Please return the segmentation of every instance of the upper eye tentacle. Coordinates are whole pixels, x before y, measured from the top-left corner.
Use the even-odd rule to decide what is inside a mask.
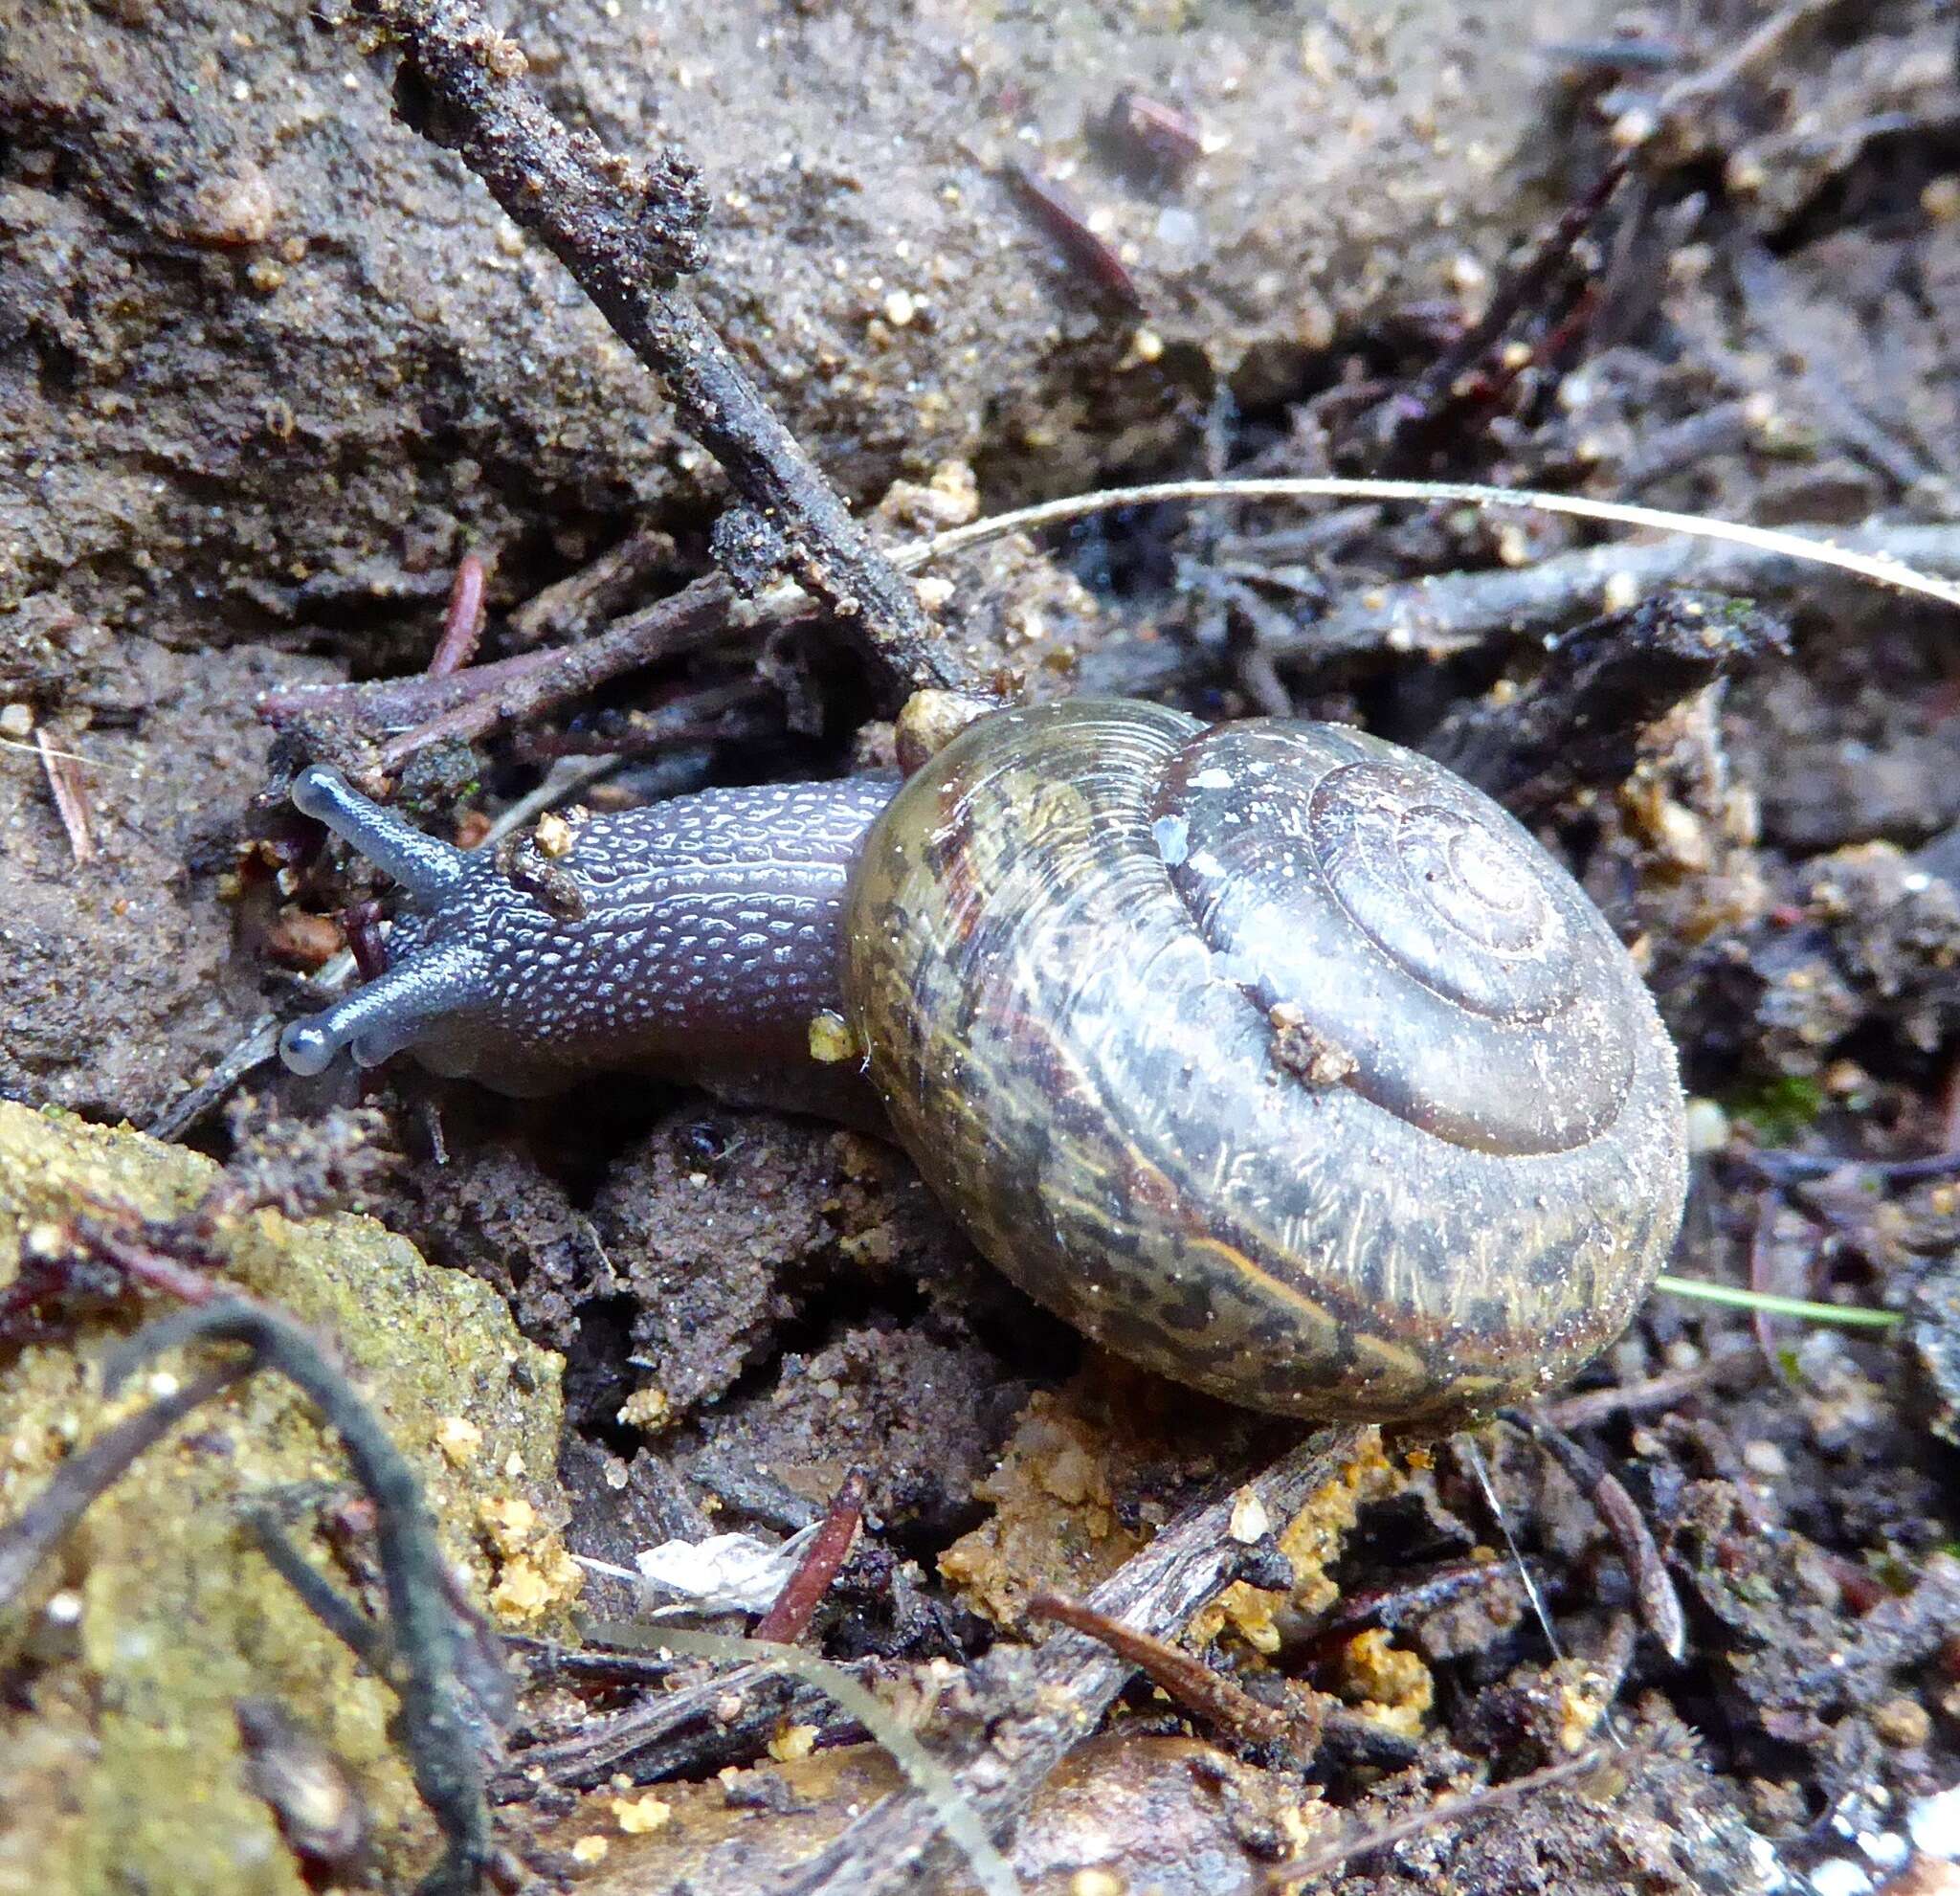
[[[464,879],[467,859],[464,851],[414,828],[395,812],[379,805],[355,791],[336,770],[315,764],[301,771],[292,784],[291,800],[302,813],[321,821],[398,882],[419,905],[438,905]]]

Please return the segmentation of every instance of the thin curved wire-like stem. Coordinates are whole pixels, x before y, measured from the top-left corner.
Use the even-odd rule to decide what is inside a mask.
[[[1337,499],[1350,501],[1441,502],[1553,513],[1624,526],[1649,528],[1747,546],[1764,552],[1845,570],[1873,581],[1960,608],[1960,584],[1920,571],[1887,556],[1861,552],[1792,532],[1587,497],[1474,483],[1326,477],[1162,481],[1051,501],[985,519],[894,549],[892,563],[908,571],[940,558],[1012,533],[1061,524],[1117,508],[1179,501]]]

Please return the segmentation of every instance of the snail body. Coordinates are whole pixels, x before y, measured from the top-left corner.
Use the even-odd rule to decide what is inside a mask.
[[[434,1065],[528,1091],[591,1067],[703,1065],[739,1084],[765,1063],[823,1105],[808,1023],[835,1012],[862,1063],[840,1062],[833,1100],[867,1078],[897,1137],[987,1257],[1039,1301],[1117,1352],[1233,1402],[1300,1416],[1443,1420],[1554,1388],[1623,1328],[1673,1242],[1685,1181],[1682,1103],[1672,1050],[1635,968],[1594,906],[1508,814],[1437,765],[1350,729],[1270,720],[1216,726],[1149,704],[1082,699],[982,717],[907,779],[715,792],[579,824],[548,863],[532,838],[497,863],[448,850],[315,770],[294,796],[404,881],[422,911],[396,926],[388,974],[286,1036],[288,1064],[317,1072],[345,1044],[367,1062],[412,1045]]]

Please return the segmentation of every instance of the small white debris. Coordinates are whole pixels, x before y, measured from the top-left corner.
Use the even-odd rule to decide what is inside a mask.
[[[1742,1462],[1751,1473],[1772,1482],[1786,1478],[1790,1471],[1788,1460],[1779,1446],[1771,1440],[1758,1439],[1744,1443],[1741,1453]]]
[[[1913,1846],[1922,1854],[1949,1861],[1960,1861],[1960,1784],[1916,1801],[1907,1813],[1906,1825]]]
[[[1201,790],[1227,790],[1231,788],[1234,780],[1230,772],[1221,767],[1214,766],[1197,772],[1191,780],[1191,787]]]
[[[1909,1846],[1902,1836],[1890,1831],[1867,1832],[1860,1833],[1857,1842],[1867,1859],[1883,1871],[1889,1872],[1898,1868],[1910,1854]]]
[[[656,1617],[663,1613],[763,1612],[775,1601],[822,1523],[813,1524],[780,1543],[770,1544],[742,1533],[713,1536],[700,1543],[675,1539],[635,1554],[637,1573],[585,1556],[574,1556],[587,1569],[632,1582],[646,1590],[679,1595],[678,1603],[654,1610]]]
[[[1241,1544],[1252,1545],[1263,1539],[1271,1530],[1270,1516],[1261,1499],[1253,1488],[1241,1488],[1236,1495],[1228,1527],[1229,1537]]]
[[[1687,1149],[1692,1156],[1702,1156],[1724,1149],[1729,1140],[1730,1123],[1726,1112],[1716,1101],[1696,1096],[1687,1102],[1685,1119]]]
[[[1174,815],[1164,815],[1152,823],[1152,836],[1161,858],[1168,867],[1177,867],[1185,861],[1188,854],[1189,827],[1187,819]]]
[[[1810,1880],[1816,1896],[1868,1896],[1874,1885],[1865,1870],[1850,1859],[1830,1859],[1818,1864],[1811,1871]]]

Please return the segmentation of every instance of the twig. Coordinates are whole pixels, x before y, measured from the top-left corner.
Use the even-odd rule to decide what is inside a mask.
[[[124,1206],[93,1198],[89,1214],[30,1232],[20,1242],[19,1266],[12,1282],[0,1290],[0,1340],[18,1341],[28,1328],[26,1321],[42,1303],[78,1293],[118,1295],[137,1283],[193,1305],[207,1304],[218,1294],[213,1278],[195,1266],[217,1267],[206,1234],[179,1229],[171,1235],[181,1242],[183,1255],[174,1255],[151,1242],[152,1228]],[[92,1279],[81,1266],[97,1265],[99,1274]]]
[[[781,1723],[820,1722],[828,1702],[767,1666],[752,1666],[668,1684],[578,1733],[514,1751],[491,1788],[498,1802],[521,1801],[533,1795],[539,1783],[590,1788],[623,1771],[639,1782],[706,1775],[729,1763],[758,1755]],[[607,1655],[575,1655],[573,1668],[602,1663]],[[665,1628],[648,1632],[656,1643]]]
[[[1747,1251],[1750,1291],[1760,1296],[1780,1294],[1773,1280],[1779,1260],[1779,1239],[1785,1214],[1784,1199],[1775,1189],[1762,1193],[1750,1231]],[[1774,1313],[1760,1305],[1750,1311],[1751,1329],[1763,1361],[1777,1381],[1791,1387],[1797,1380],[1792,1371],[1787,1369],[1778,1350]],[[1811,1287],[1807,1275],[1800,1287],[1807,1290]]]
[[[527,652],[442,675],[426,672],[399,678],[276,688],[259,696],[258,715],[279,727],[305,719],[337,721],[372,739],[390,738],[379,760],[390,769],[414,751],[438,740],[475,741],[503,723],[552,708],[634,669],[685,655],[741,629],[739,610],[725,579],[717,573],[628,614],[582,643]],[[787,597],[801,601],[805,595],[786,587]]]
[[[79,866],[92,860],[96,854],[91,826],[89,807],[78,764],[71,755],[55,747],[44,729],[37,727],[33,734],[50,792],[67,837],[74,861]]]
[[[1633,495],[1672,475],[1746,448],[1753,435],[1749,401],[1739,397],[1711,404],[1638,438],[1617,469],[1615,484],[1620,493]]]
[[[1014,1821],[1063,1756],[1096,1728],[1133,1669],[1130,1663],[1084,1636],[1068,1630],[1051,1637],[1031,1654],[998,1647],[978,1669],[983,1682],[1004,1680],[1014,1708],[991,1724],[983,1739],[969,1744],[954,1779],[959,1792],[996,1837]],[[1159,1639],[1173,1635],[1229,1582],[1244,1550],[1228,1533],[1236,1499],[1227,1493],[1184,1514],[1089,1596],[1093,1609]],[[946,1865],[946,1847],[933,1810],[914,1794],[888,1797],[830,1842],[786,1885],[784,1896],[887,1896],[930,1885]],[[1256,1479],[1255,1485],[1273,1519],[1289,1519],[1351,1459],[1366,1436],[1360,1429],[1321,1430]]]
[[[1414,1576],[1363,1592],[1345,1593],[1326,1617],[1313,1627],[1311,1637],[1317,1648],[1338,1636],[1348,1636],[1359,1629],[1378,1624],[1393,1628],[1414,1616],[1430,1612],[1462,1595],[1511,1578],[1518,1571],[1504,1562],[1467,1559],[1445,1563]],[[1536,1580],[1526,1564],[1526,1579]]]
[[[1861,1172],[1888,1185],[1949,1178],[1960,1173],[1960,1150],[1949,1150],[1907,1159],[1882,1160],[1848,1155],[1804,1153],[1774,1149],[1738,1154],[1740,1162],[1784,1189],[1846,1171]]]
[[[243,1523],[268,1563],[320,1622],[363,1663],[385,1678],[394,1656],[386,1636],[304,1558],[267,1506],[253,1506],[243,1510]]]
[[[1125,308],[1135,312],[1143,306],[1135,281],[1116,250],[1097,233],[1071,195],[1056,181],[1025,165],[1010,162],[1004,171],[1016,195],[1069,259],[1071,265],[1107,298]]]
[[[565,640],[584,637],[598,624],[614,615],[640,589],[650,589],[657,575],[674,562],[675,548],[670,537],[655,531],[639,531],[597,555],[570,574],[542,589],[507,614],[504,624],[505,640],[521,645],[535,645],[550,639]]]
[[[1769,16],[1721,56],[1704,67],[1677,78],[1662,94],[1655,109],[1658,118],[1676,118],[1686,108],[1716,97],[1771,56],[1796,27],[1838,5],[1840,0],[1794,0]]]
[[[1712,1350],[1706,1359],[1691,1368],[1666,1372],[1633,1383],[1579,1392],[1542,1406],[1538,1413],[1559,1429],[1570,1431],[1594,1426],[1616,1416],[1669,1408],[1751,1368],[1757,1358],[1751,1346],[1732,1345]]]
[[[1671,1660],[1679,1664],[1686,1650],[1686,1626],[1679,1597],[1646,1519],[1617,1477],[1556,1425],[1526,1410],[1508,1406],[1498,1412],[1502,1418],[1524,1432],[1555,1461],[1595,1508],[1628,1573],[1640,1618]]]
[[[485,673],[502,668],[498,690],[479,691],[383,746],[379,761],[392,770],[424,747],[439,741],[474,742],[504,723],[517,721],[589,691],[625,672],[696,648],[722,633],[734,603],[733,588],[724,575],[710,573],[680,591],[613,623],[601,635],[579,644],[500,661],[500,666],[477,668]],[[472,678],[469,670],[454,674],[447,683],[458,684]]]
[[[1480,363],[1526,306],[1542,300],[1586,231],[1598,219],[1628,170],[1633,153],[1624,150],[1609,160],[1590,189],[1569,206],[1521,266],[1505,275],[1479,319],[1415,380],[1412,388],[1386,403],[1391,423],[1380,448],[1380,464],[1389,465],[1399,459],[1418,435],[1432,435],[1443,427],[1473,391],[1459,388],[1470,370]]]
[[[449,1598],[439,1543],[414,1473],[373,1413],[304,1327],[286,1316],[232,1299],[178,1313],[137,1331],[104,1365],[103,1385],[109,1394],[133,1372],[167,1350],[200,1341],[234,1341],[250,1347],[249,1369],[274,1368],[300,1388],[340,1436],[358,1479],[376,1508],[376,1534],[395,1658],[390,1680],[401,1701],[400,1729],[419,1793],[443,1831],[445,1855],[419,1885],[420,1896],[473,1896],[496,1857],[471,1697],[462,1676],[471,1636]]]
[[[279,728],[301,719],[337,718],[370,735],[399,732],[513,684],[519,679],[560,663],[566,655],[558,650],[535,650],[439,676],[428,671],[383,679],[279,685],[261,693],[255,705],[259,717]]]
[[[1526,568],[1453,572],[1351,590],[1324,614],[1308,617],[1265,640],[1265,651],[1278,664],[1323,665],[1384,653],[1444,658],[1503,639],[1543,636],[1596,611],[1609,584],[1644,592],[1684,584],[1750,595],[1799,594],[1813,582],[1806,565],[1781,550],[1710,543],[1682,532],[1646,543],[1607,545],[1553,556]],[[1193,668],[1193,656],[1169,640],[1149,646],[1120,640],[1084,658],[1078,688],[1150,694],[1173,685]],[[1834,533],[1838,549],[1905,563],[1925,573],[1960,575],[1960,524],[1873,524]],[[1960,591],[1941,591],[1930,595],[1960,605]]]
[[[935,635],[912,588],[880,555],[677,279],[700,264],[705,207],[687,160],[669,146],[644,164],[611,154],[590,132],[568,132],[523,79],[523,55],[464,0],[354,0],[354,11],[401,40],[406,69],[429,95],[414,128],[458,153],[513,220],[542,240],[567,268],[624,342],[665,382],[681,426],[714,454],[748,504],[739,519],[725,516],[716,530],[717,553],[746,585],[758,584],[786,558],[802,583],[854,627],[901,685],[963,683],[956,656]]]
[[[770,688],[748,679],[681,692],[654,707],[599,711],[574,730],[530,729],[516,734],[512,754],[525,763],[601,754],[621,763],[631,758],[667,755],[684,745],[741,741],[783,730],[782,715],[766,708],[776,697]]]
[[[862,1518],[867,1478],[863,1470],[854,1468],[847,1474],[822,1524],[775,1600],[752,1629],[755,1640],[793,1644],[805,1629],[851,1550]]]
[[[448,604],[443,632],[427,669],[431,677],[449,678],[463,668],[476,651],[484,627],[486,571],[481,558],[474,553],[466,553],[458,563]]]
[[[1386,1848],[1410,1837],[1485,1813],[1589,1773],[1601,1761],[1596,1748],[1498,1786],[1481,1788],[1464,1796],[1356,1835],[1278,1867],[1270,1873],[1269,1887],[1275,1890],[1290,1889],[1341,1866],[1354,1858]]]
[[[1866,408],[1835,366],[1831,350],[1805,323],[1788,272],[1760,240],[1744,237],[1726,245],[1726,254],[1748,316],[1780,355],[1795,363],[1798,379],[1820,421],[1837,438],[1906,493],[1940,481],[1941,471]]]
[[[73,1222],[70,1235],[76,1249],[121,1271],[132,1283],[145,1284],[193,1306],[210,1305],[218,1294],[213,1278],[132,1234],[127,1225],[141,1225],[131,1215],[113,1206],[101,1206],[102,1216],[77,1217]],[[107,1221],[112,1216],[123,1221],[123,1229]]]
[[[1031,1615],[1065,1625],[1095,1639],[1140,1669],[1175,1701],[1231,1737],[1251,1744],[1287,1744],[1302,1755],[1311,1755],[1317,1736],[1318,1720],[1293,1714],[1258,1701],[1196,1658],[1165,1641],[1146,1635],[1086,1606],[1050,1593],[1037,1593],[1026,1602]]]
[[[10,1606],[32,1573],[86,1511],[137,1460],[189,1414],[246,1375],[250,1365],[240,1363],[218,1366],[112,1426],[87,1447],[69,1458],[16,1519],[0,1526],[0,1610]]]
[[[849,1671],[792,1646],[696,1631],[631,1626],[612,1630],[632,1637],[633,1641],[712,1658],[754,1658],[816,1686],[855,1718],[883,1746],[927,1804],[947,1838],[956,1846],[987,1896],[1021,1896],[1021,1885],[985,1829],[970,1800],[941,1761]]]
[[[279,1015],[269,1011],[259,1015],[227,1051],[203,1082],[166,1106],[145,1128],[150,1136],[162,1141],[175,1141],[230,1093],[244,1076],[275,1058],[282,1023]]]

